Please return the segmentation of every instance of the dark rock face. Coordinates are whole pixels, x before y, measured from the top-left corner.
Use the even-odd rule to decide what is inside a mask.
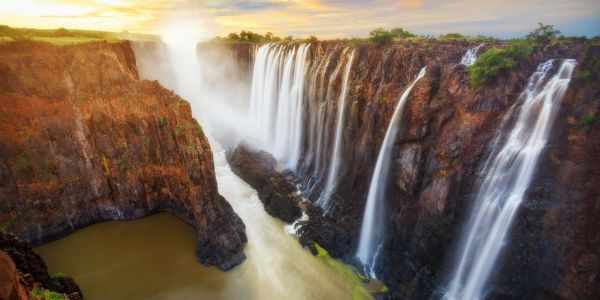
[[[266,211],[272,216],[277,217],[288,223],[292,223],[301,216],[301,211],[298,204],[301,200],[297,193],[297,189],[290,179],[283,174],[275,170],[276,162],[274,158],[268,153],[264,151],[255,151],[243,145],[239,145],[227,151],[226,158],[235,174],[247,182],[258,191],[259,199],[262,201]]]
[[[13,284],[16,294],[28,293],[28,290],[35,285],[39,287],[63,294],[68,295],[70,299],[74,300],[79,299],[83,299],[81,291],[79,287],[72,278],[67,276],[51,277],[43,260],[32,248],[30,244],[21,241],[13,235],[5,232],[0,232],[0,250],[8,254],[8,255],[18,270],[23,274],[28,274],[30,277],[20,279],[20,281],[24,281],[26,286],[19,288],[19,284]],[[21,278],[22,276],[15,272],[13,272]],[[26,297],[18,299],[28,299]],[[1,298],[4,299],[11,299],[9,298]],[[22,291],[18,291],[20,288]]]
[[[575,58],[578,65],[526,199],[513,226],[503,260],[491,287],[491,298],[516,298],[539,299],[551,298],[590,299],[599,298],[600,247],[599,186],[600,122],[581,122],[581,116],[600,116],[600,70],[591,70],[591,76],[577,77],[579,71],[588,70],[600,56],[600,47],[588,41],[576,41],[563,45],[537,45],[530,58],[511,70],[504,72],[490,85],[475,89],[468,84],[468,69],[458,63],[466,50],[475,45],[464,42],[424,41],[420,42],[405,42],[382,46],[364,45],[356,47],[356,57],[350,77],[342,144],[338,184],[333,196],[334,205],[329,215],[324,218],[317,209],[309,209],[310,220],[301,231],[301,242],[309,247],[314,240],[324,246],[334,256],[353,263],[369,184],[380,146],[399,97],[421,68],[427,66],[427,74],[414,88],[407,103],[397,141],[394,147],[386,200],[387,233],[376,272],[391,290],[387,297],[419,299],[440,296],[435,292],[443,288],[452,272],[452,264],[461,228],[467,217],[479,183],[481,166],[488,156],[492,141],[504,115],[517,100],[531,74],[539,64],[549,59]],[[323,42],[311,45],[311,59],[331,53],[334,58],[346,44]],[[314,167],[305,150],[298,177],[304,183]],[[334,83],[331,88],[338,91],[340,84]],[[338,101],[333,96],[326,101]],[[504,46],[499,43],[486,46]]]
[[[81,227],[103,221],[132,219],[163,211],[171,212],[195,227],[198,233],[198,260],[207,265],[215,265],[224,271],[244,261],[243,244],[247,241],[244,224],[231,207],[218,193],[211,149],[201,127],[192,117],[189,103],[154,82],[139,80],[133,50],[128,42],[109,43],[102,42],[60,47],[38,42],[15,42],[0,45],[0,201],[0,220],[17,220],[9,229],[23,239],[36,245],[62,237]]]

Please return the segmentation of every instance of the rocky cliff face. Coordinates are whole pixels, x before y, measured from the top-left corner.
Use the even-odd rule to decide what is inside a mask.
[[[16,238],[14,235],[0,231],[0,299],[15,300],[44,298],[37,295],[45,290],[64,295],[71,300],[79,300],[83,298],[80,288],[73,279],[62,274],[56,274],[53,276],[49,274],[45,263],[41,257],[32,249],[31,245]]]
[[[472,203],[480,177],[479,171],[490,150],[492,140],[505,112],[514,104],[536,66],[549,59],[574,58],[579,62],[577,71],[589,71],[592,76],[573,78],[539,167],[536,177],[512,230],[504,261],[491,288],[491,297],[508,298],[594,298],[600,296],[598,273],[600,269],[599,222],[595,216],[599,214],[600,204],[597,189],[599,183],[598,164],[600,149],[599,122],[580,120],[584,116],[599,116],[600,97],[600,70],[590,68],[600,56],[600,47],[589,42],[575,42],[565,45],[538,45],[529,59],[510,71],[503,72],[499,78],[488,86],[474,88],[469,85],[467,68],[459,63],[464,51],[475,45],[465,42],[424,41],[415,43],[406,42],[382,46],[353,46],[341,43],[316,43],[311,46],[310,59],[325,55],[337,56],[345,46],[357,50],[351,73],[343,133],[340,172],[331,213],[327,218],[309,209],[310,221],[303,227],[301,240],[309,246],[314,240],[327,248],[332,255],[353,262],[368,188],[381,142],[398,99],[404,89],[416,76],[420,68],[427,66],[427,74],[414,88],[408,101],[397,142],[394,146],[385,211],[388,230],[376,270],[378,275],[390,288],[389,298],[428,298],[445,285],[451,272],[450,268],[461,226]],[[306,139],[304,154],[299,166],[299,175],[304,182],[309,181],[313,163],[309,158]],[[325,181],[313,177],[319,191]],[[330,88],[339,91],[339,83],[335,82]],[[337,97],[328,97],[326,101],[336,101]],[[333,72],[330,67],[325,74]]]
[[[226,270],[240,263],[245,257],[242,248],[246,239],[244,225],[228,203],[218,193],[211,150],[200,126],[192,117],[189,103],[155,82],[139,80],[135,57],[129,42],[108,43],[103,42],[61,47],[36,42],[15,42],[0,45],[0,201],[0,220],[15,219],[10,229],[23,239],[38,244],[59,238],[83,226],[106,220],[123,220],[137,218],[161,211],[171,212],[194,226],[198,230],[197,255],[201,262]]]

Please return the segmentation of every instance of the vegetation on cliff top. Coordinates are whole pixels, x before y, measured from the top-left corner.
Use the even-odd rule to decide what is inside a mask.
[[[465,36],[457,33],[449,33],[436,37],[429,35],[418,35],[410,32],[400,27],[389,29],[377,28],[371,31],[368,38],[361,38],[357,37],[335,40],[349,42],[355,45],[367,44],[371,43],[378,44],[385,44],[405,40],[413,41],[428,40],[457,40],[480,41],[493,41],[497,39],[480,35],[476,37]],[[316,42],[320,40],[315,36],[311,35],[305,38],[299,38],[291,36],[280,37],[268,31],[265,35],[250,31],[242,30],[240,33],[233,32],[224,37],[215,37],[212,41],[224,42],[259,43],[288,42],[289,43],[297,43]]]
[[[469,79],[471,86],[476,87],[484,85],[493,82],[500,73],[506,70],[516,67],[522,61],[528,58],[532,52],[535,45],[543,45],[556,42],[562,42],[567,38],[558,36],[561,32],[555,29],[553,25],[545,25],[542,23],[538,23],[538,27],[523,39],[516,39],[508,43],[507,47],[503,49],[497,48],[491,48],[482,53],[474,64],[469,67]]]
[[[16,28],[4,25],[0,25],[0,43],[19,40],[32,40],[48,42],[58,45],[66,45],[105,40],[110,41],[116,41],[125,39],[134,40],[158,40],[158,36],[125,32],[120,33],[114,32],[86,30],[58,28],[56,29]]]
[[[212,41],[225,42],[230,42],[253,43],[262,43],[285,42],[314,42],[318,41],[318,38],[312,35],[306,38],[296,38],[292,36],[281,37],[277,36],[270,32],[268,32],[264,35],[250,31],[243,30],[238,33],[234,32],[230,33],[225,37],[215,37]]]
[[[532,52],[533,48],[527,41],[521,40],[515,40],[510,42],[505,49],[491,48],[482,53],[477,60],[476,63],[469,67],[469,81],[472,86],[476,87],[484,85],[493,81],[502,71],[516,67],[519,62],[527,58]]]

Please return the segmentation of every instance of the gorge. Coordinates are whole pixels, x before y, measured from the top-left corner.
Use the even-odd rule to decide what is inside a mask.
[[[131,278],[149,272],[153,259],[188,248],[196,255],[181,255],[181,273],[191,278],[168,281],[160,291],[131,283],[122,293],[106,294],[112,299],[142,298],[179,299],[201,295],[218,299],[344,299],[348,298],[433,299],[592,299],[599,296],[600,244],[599,198],[600,126],[592,117],[600,115],[599,69],[600,45],[588,39],[534,45],[525,58],[485,85],[472,85],[468,68],[487,50],[512,48],[508,41],[406,40],[382,44],[329,41],[264,43],[212,42],[197,43],[192,38],[171,36],[160,41],[103,41],[64,46],[32,41],[17,41],[0,44],[0,136],[0,220],[15,220],[6,228],[37,248],[52,270],[72,275],[87,299],[103,299],[102,280],[88,281],[90,271],[68,267],[69,251],[91,247],[108,250],[111,243],[100,238],[104,232],[121,232],[120,226],[143,226],[135,233],[114,233],[126,242],[121,251],[129,253],[157,244],[153,230],[178,241],[135,265]],[[162,212],[178,217],[160,214],[125,225],[121,222]],[[132,262],[122,258],[105,262],[108,267]],[[97,264],[94,271],[110,273],[111,268]],[[197,280],[214,280],[214,287],[204,287]],[[178,272],[166,263],[164,271]]]

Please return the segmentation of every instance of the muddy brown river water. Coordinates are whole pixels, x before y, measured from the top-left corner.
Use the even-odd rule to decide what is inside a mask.
[[[62,239],[42,246],[37,249],[48,264],[50,272],[59,272],[71,275],[80,285],[86,299],[242,299],[368,299],[372,296],[350,268],[326,256],[313,256],[308,250],[301,247],[295,236],[286,232],[285,224],[267,214],[253,189],[231,172],[225,160],[223,151],[213,144],[219,191],[231,204],[246,224],[249,241],[245,248],[248,259],[229,272],[222,272],[217,269],[203,266],[195,259],[195,231],[191,226],[170,214],[163,213],[133,221],[112,221],[98,224],[81,229]]]

